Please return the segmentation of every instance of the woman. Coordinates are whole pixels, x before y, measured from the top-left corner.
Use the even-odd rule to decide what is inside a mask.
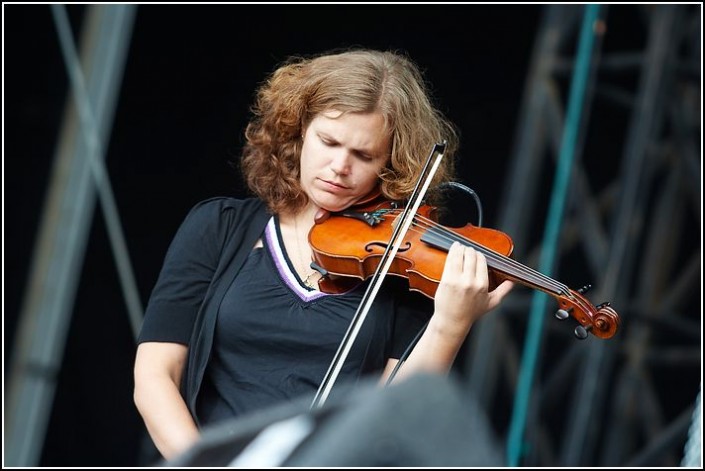
[[[448,181],[453,177],[452,158],[459,142],[454,128],[431,103],[427,87],[417,66],[401,54],[368,50],[352,50],[309,58],[293,58],[277,69],[258,90],[241,163],[248,187],[257,197],[245,199],[213,198],[194,206],[175,236],[147,308],[135,362],[135,402],[159,451],[168,459],[195,443],[203,426],[317,391],[365,291],[365,282],[339,296],[326,294],[316,289],[320,274],[309,266],[313,256],[306,237],[313,225],[329,212],[341,211],[378,193],[391,201],[409,198],[430,148],[437,142],[447,140],[445,155],[434,182]],[[487,265],[484,255],[455,243],[450,249],[434,301],[408,291],[399,279],[386,279],[341,371],[338,381],[346,384],[375,374],[384,382],[409,344],[426,324],[423,334],[394,379],[402,378],[419,371],[447,373],[474,322],[497,305],[512,287],[507,281],[489,293]]]

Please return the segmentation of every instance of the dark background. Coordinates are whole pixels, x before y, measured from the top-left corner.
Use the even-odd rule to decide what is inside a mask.
[[[480,194],[485,212],[485,226],[493,227],[510,156],[530,58],[542,5],[407,5],[247,6],[243,5],[175,6],[139,5],[106,160],[142,302],[146,303],[171,237],[188,210],[199,200],[216,195],[245,195],[237,173],[230,163],[239,154],[249,106],[258,83],[290,54],[307,54],[347,46],[405,50],[425,70],[439,107],[461,128],[460,180]],[[132,402],[132,366],[135,348],[101,212],[95,212],[41,464],[47,466],[130,466],[139,463],[143,427]],[[36,233],[69,84],[49,6],[4,5],[5,136],[4,145],[5,237],[4,364],[7,368]],[[627,45],[632,37],[627,7],[614,6],[609,13],[618,26],[606,36],[606,45]],[[610,136],[601,155],[605,167],[610,168],[621,145],[614,145],[619,136]],[[85,6],[68,6],[75,33],[80,31]]]

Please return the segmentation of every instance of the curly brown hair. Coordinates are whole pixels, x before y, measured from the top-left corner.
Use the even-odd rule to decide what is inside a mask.
[[[250,190],[266,202],[270,210],[276,213],[298,210],[307,204],[308,198],[301,187],[299,162],[302,145],[302,133],[317,114],[332,110],[361,113],[380,112],[384,118],[386,130],[391,136],[390,161],[380,175],[380,189],[383,196],[391,200],[402,200],[410,196],[419,177],[427,155],[435,143],[445,140],[447,144],[443,159],[434,179],[434,185],[453,179],[454,157],[459,142],[457,129],[432,103],[429,89],[418,66],[401,52],[353,49],[341,52],[332,52],[308,58],[293,56],[274,71],[259,88],[252,109],[253,117],[245,131],[246,142],[241,163],[241,171]]]

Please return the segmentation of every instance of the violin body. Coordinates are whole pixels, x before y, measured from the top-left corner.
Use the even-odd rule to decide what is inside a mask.
[[[615,334],[620,323],[618,314],[606,303],[596,307],[576,291],[509,258],[513,249],[513,242],[509,236],[497,230],[468,225],[457,228],[444,227],[437,223],[436,208],[424,205],[420,207],[391,264],[388,273],[408,279],[410,289],[433,298],[440,282],[448,249],[456,241],[475,248],[486,256],[490,279],[490,291],[506,278],[556,297],[560,308],[556,316],[562,319],[572,315],[584,329],[580,332],[576,328],[576,337],[585,338],[588,331],[601,338],[609,338]],[[401,210],[393,203],[379,199],[340,213],[333,213],[326,220],[314,225],[308,236],[315,263],[326,273],[319,282],[319,289],[324,292],[337,294],[346,292],[361,280],[365,280],[376,272],[394,232],[394,225]]]
[[[352,280],[342,280],[336,277],[351,277],[357,280],[365,280],[374,274],[385,251],[394,229],[394,220],[397,213],[389,202],[385,202],[355,209],[360,214],[369,214],[374,212],[387,211],[392,215],[381,223],[373,225],[365,221],[363,217],[354,217],[342,214],[332,214],[325,224],[316,224],[309,234],[309,243],[312,248],[315,263],[326,270],[330,276],[324,277],[319,284],[321,291],[331,293],[340,293],[348,290]],[[411,226],[389,269],[389,274],[407,278],[409,283],[409,289],[420,292],[430,298],[434,298],[443,270],[447,251],[425,244],[421,239],[425,232]],[[461,228],[452,228],[453,231],[494,250],[505,256],[509,256],[513,249],[513,242],[509,236],[497,230],[477,227],[469,224]],[[436,207],[422,205],[417,214],[431,221],[436,221]],[[491,272],[491,290],[502,281],[503,277]]]

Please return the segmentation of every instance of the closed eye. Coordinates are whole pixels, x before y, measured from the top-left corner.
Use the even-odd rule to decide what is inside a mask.
[[[369,162],[374,160],[374,157],[367,153],[363,151],[353,150],[353,154],[358,158],[364,161]],[[340,145],[340,143],[334,140],[328,139],[330,138],[320,137],[320,141],[326,146],[331,147],[335,147]]]
[[[362,160],[366,161],[370,161],[374,160],[374,158],[368,154],[367,154],[363,152],[355,151],[355,155]]]

